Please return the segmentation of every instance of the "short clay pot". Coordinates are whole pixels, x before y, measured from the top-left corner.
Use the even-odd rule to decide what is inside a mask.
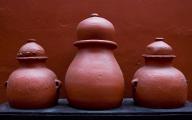
[[[145,59],[145,65],[137,70],[132,81],[133,93],[133,97],[135,101],[136,104],[141,106],[153,108],[173,108],[180,107],[184,105],[187,99],[187,82],[185,77],[182,72],[172,66],[171,65],[172,61],[175,56],[172,52],[173,52],[171,47],[166,43],[165,43],[163,38],[156,38],[155,42],[149,44],[146,48],[145,54],[143,56]]]
[[[77,108],[88,109],[108,109],[120,106],[123,99],[124,87],[124,80],[123,75],[119,66],[113,54],[112,50],[116,48],[117,44],[110,40],[114,34],[114,28],[112,24],[107,20],[98,16],[98,14],[92,14],[91,17],[86,19],[79,23],[77,31],[78,35],[78,41],[74,42],[74,45],[79,49],[75,57],[69,67],[66,74],[65,83],[66,94],[70,105]]]
[[[29,39],[26,44],[21,47],[17,55],[17,59],[20,63],[20,67],[11,73],[7,82],[6,81],[7,91],[7,95],[8,101],[11,107],[23,109],[30,109],[43,108],[50,107],[56,104],[57,102],[58,97],[59,93],[59,90],[61,83],[57,78],[54,72],[53,72],[49,69],[46,67],[45,62],[47,58],[45,55],[45,50],[39,45],[38,45],[34,39]]]

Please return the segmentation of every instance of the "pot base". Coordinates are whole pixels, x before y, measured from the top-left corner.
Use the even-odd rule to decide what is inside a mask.
[[[23,104],[11,103],[12,102],[9,103],[10,107],[18,109],[38,109],[49,108],[54,106],[57,105],[57,101],[53,103],[52,101],[51,103],[49,102],[42,104],[33,104],[35,103],[31,104],[27,104],[21,103]]]
[[[135,100],[134,104],[138,106],[150,108],[157,109],[171,109],[183,107],[185,105],[185,101],[184,103],[174,103],[176,104],[170,103],[155,103],[151,102],[151,104],[142,102],[143,103],[136,102]]]
[[[92,103],[82,102],[69,102],[69,105],[75,108],[80,109],[96,110],[112,109],[117,108],[120,106],[121,106],[121,104],[122,102],[113,103],[107,102],[98,103],[100,102],[96,103]]]

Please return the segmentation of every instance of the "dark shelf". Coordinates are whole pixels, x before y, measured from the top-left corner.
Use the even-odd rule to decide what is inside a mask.
[[[107,110],[85,110],[73,108],[69,106],[66,100],[67,99],[60,99],[57,105],[53,107],[45,109],[33,109],[29,110],[15,109],[10,107],[8,103],[4,103],[0,105],[0,120],[9,119],[20,120],[24,119],[33,120],[42,120],[46,119],[47,120],[57,120],[55,119],[62,120],[68,120],[66,119],[75,120],[99,120],[103,119],[108,120],[108,119],[113,120],[127,120],[136,119],[140,120],[145,119],[159,119],[168,118],[173,120],[184,119],[192,119],[192,103],[190,102],[186,102],[186,104],[184,107],[173,109],[153,109],[135,106],[132,99],[124,99],[124,100],[122,104],[123,105],[118,108]]]

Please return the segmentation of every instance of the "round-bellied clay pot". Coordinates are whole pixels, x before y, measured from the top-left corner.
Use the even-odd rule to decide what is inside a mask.
[[[29,39],[26,44],[22,46],[18,52],[17,57],[18,62],[19,60],[20,66],[20,67],[11,73],[7,82],[6,81],[7,91],[7,95],[8,101],[11,107],[23,109],[28,109],[43,108],[50,107],[56,104],[57,103],[59,87],[60,87],[61,83],[57,78],[54,72],[53,72],[49,69],[46,67],[45,62],[47,58],[45,55],[45,50],[39,45],[38,45],[34,39]]]
[[[98,14],[92,14],[90,17],[80,22],[77,28],[78,41],[75,41],[74,44],[79,49],[75,57],[69,67],[66,74],[65,83],[66,94],[70,105],[74,107],[86,109],[108,109],[120,106],[123,99],[124,87],[124,80],[123,75],[119,66],[113,54],[112,50],[116,48],[117,44],[112,41],[115,31],[113,25],[109,21],[104,18],[98,16]]]
[[[145,65],[136,71],[136,72],[132,81],[133,91],[133,97],[135,101],[136,104],[141,106],[153,108],[174,108],[183,106],[185,104],[187,97],[187,82],[185,77],[182,72],[175,68],[171,65],[173,58],[175,58],[175,55],[173,55],[173,51],[171,47],[166,43],[165,43],[163,38],[156,38],[155,42],[149,44],[146,48],[145,54],[142,55],[145,59]]]

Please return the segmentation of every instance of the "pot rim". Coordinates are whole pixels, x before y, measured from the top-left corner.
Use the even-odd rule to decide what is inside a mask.
[[[118,44],[116,42],[107,40],[100,40],[94,39],[90,39],[88,40],[80,40],[73,42],[74,46],[79,47],[81,47],[89,45],[105,45],[111,48],[112,49],[114,49],[118,47]]]
[[[143,54],[142,56],[146,58],[175,58],[177,56],[173,55],[155,55]]]
[[[49,58],[45,56],[35,56],[33,57],[16,57],[17,60],[30,60],[28,59],[35,60],[45,60]]]

